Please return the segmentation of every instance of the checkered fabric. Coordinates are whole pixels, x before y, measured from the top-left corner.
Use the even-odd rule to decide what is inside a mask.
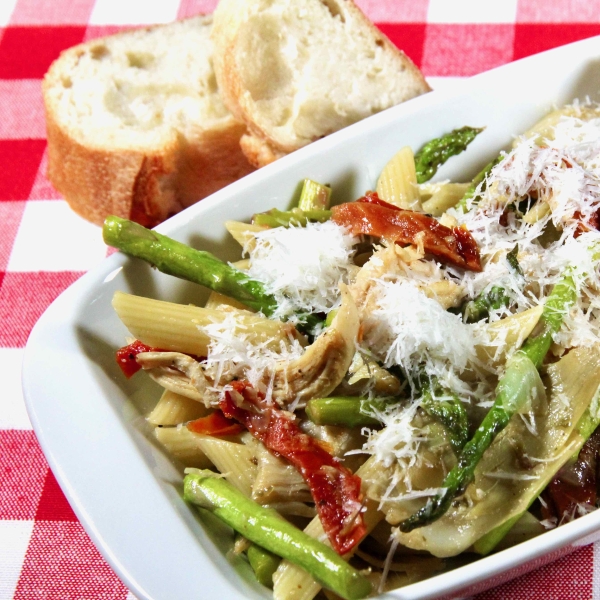
[[[24,407],[20,381],[21,358],[30,329],[51,301],[75,280],[107,255],[99,229],[73,214],[46,178],[46,142],[40,80],[60,51],[72,45],[132,26],[158,23],[213,10],[217,0],[0,0],[0,371],[5,391],[0,395],[0,599],[112,600],[134,598],[99,554],[71,510],[41,452]],[[368,16],[420,67],[434,88],[460,84],[460,79],[546,49],[600,34],[600,0],[357,0]],[[584,546],[578,551],[536,571],[476,597],[480,600],[561,599],[600,599],[600,546]]]

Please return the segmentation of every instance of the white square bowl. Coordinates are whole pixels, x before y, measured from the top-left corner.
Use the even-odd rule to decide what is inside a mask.
[[[116,253],[71,286],[49,308],[36,325],[28,341],[23,366],[24,395],[34,429],[52,469],[81,522],[104,557],[138,598],[160,600],[179,598],[211,600],[271,597],[269,591],[257,584],[244,561],[228,556],[232,534],[217,522],[201,518],[180,499],[181,475],[155,443],[142,415],[160,393],[146,377],[124,380],[114,358],[114,350],[123,344],[127,333],[112,309],[110,300],[116,290],[177,302],[199,302],[206,294],[200,287],[158,273],[142,262]],[[435,178],[465,181],[552,108],[582,97],[600,98],[600,36],[540,54],[474,77],[452,92],[428,94],[374,116],[315,143],[256,172],[195,205],[161,225],[159,231],[230,261],[240,255],[236,244],[228,238],[222,223],[228,219],[247,220],[254,212],[288,207],[303,177],[332,184],[335,202],[354,200],[373,187],[384,164],[404,144],[416,149],[432,138],[462,125],[486,127],[465,153],[448,161]],[[443,574],[389,593],[386,597],[410,600],[468,595],[502,583],[600,537],[600,510],[526,542]]]

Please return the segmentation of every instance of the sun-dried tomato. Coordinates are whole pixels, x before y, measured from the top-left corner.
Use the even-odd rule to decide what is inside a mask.
[[[355,235],[361,234],[379,237],[402,244],[421,244],[426,251],[442,262],[478,272],[482,270],[479,252],[476,242],[468,230],[461,227],[450,228],[443,225],[434,218],[423,213],[386,206],[377,197],[376,201],[372,200],[341,204],[332,208],[332,220],[338,224],[346,227]]]
[[[297,468],[307,483],[312,495],[323,527],[334,549],[340,554],[345,554],[360,542],[366,533],[361,511],[362,504],[361,487],[361,480],[324,449],[319,441],[302,432],[297,423],[290,414],[266,402],[263,395],[258,393],[247,381],[235,381],[233,385],[234,391],[226,393],[220,405],[225,416],[235,419],[241,423],[274,454],[282,456]]]
[[[598,472],[600,465],[600,429],[598,429],[583,446],[576,461],[570,462],[561,468],[546,488],[542,496],[545,502],[543,506],[543,518],[555,517],[558,523],[569,521],[578,516],[579,508],[590,509],[596,506],[598,495]]]
[[[134,342],[117,350],[116,355],[117,363],[126,377],[129,378],[142,368],[137,361],[137,355],[144,352],[157,351],[136,339]]]
[[[194,433],[209,435],[217,437],[235,435],[243,431],[243,427],[237,422],[226,417],[221,410],[217,410],[209,415],[194,420],[187,423],[187,428]]]

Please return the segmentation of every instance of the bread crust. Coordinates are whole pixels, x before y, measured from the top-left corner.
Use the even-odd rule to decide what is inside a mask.
[[[60,119],[56,99],[51,92],[65,76],[64,67],[101,40],[94,40],[67,50],[54,62],[44,78],[42,87],[45,107],[48,148],[48,178],[77,214],[101,226],[106,216],[112,214],[137,221],[146,226],[152,227],[184,208],[244,176],[254,170],[241,151],[239,142],[246,129],[243,123],[231,116],[222,120],[221,125],[205,128],[202,122],[184,136],[175,132],[160,144],[153,146],[124,147],[117,145],[109,146],[98,144]],[[121,37],[129,32],[115,34]]]
[[[221,0],[215,12],[212,34],[214,49],[213,62],[220,91],[226,106],[237,118],[245,122],[249,133],[241,139],[241,146],[249,161],[256,167],[260,167],[303,146],[309,142],[296,140],[286,143],[277,138],[272,128],[261,125],[251,93],[245,86],[237,60],[237,47],[240,28],[254,15],[272,2],[261,0]],[[355,19],[365,26],[376,45],[382,47],[386,53],[394,56],[408,76],[412,89],[407,91],[405,100],[431,90],[420,71],[413,62],[386,37],[362,12],[351,0],[343,0],[344,9],[349,11]],[[326,4],[330,4],[335,8],[336,0],[321,0]],[[321,137],[333,132],[333,128],[322,133]]]
[[[279,150],[270,145],[268,141],[264,138],[247,132],[240,140],[240,146],[244,154],[250,163],[258,169],[269,164],[286,155],[286,153]]]

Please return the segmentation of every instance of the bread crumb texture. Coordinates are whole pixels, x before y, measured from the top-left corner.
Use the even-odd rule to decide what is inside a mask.
[[[44,83],[44,97],[47,116],[49,147],[49,175],[52,182],[80,214],[99,223],[110,213],[134,218],[147,224],[154,224],[249,172],[251,168],[239,149],[239,139],[246,129],[228,110],[220,97],[212,64],[211,17],[202,16],[151,28],[135,30],[81,44],[64,52],[47,73]]]
[[[217,78],[227,105],[235,114],[246,122],[252,134],[263,139],[272,149],[289,152],[391,106],[428,91],[429,87],[415,65],[384,36],[360,11],[350,0],[306,0],[302,2],[290,2],[286,0],[221,0],[215,12],[214,41]]]
[[[47,94],[56,105],[57,118],[68,125],[83,141],[94,135],[95,143],[111,145],[117,144],[134,147],[138,144],[161,144],[170,139],[177,131],[187,135],[199,123],[212,124],[229,118],[230,114],[221,101],[211,64],[208,60],[199,60],[197,55],[212,54],[208,27],[199,27],[193,19],[165,27],[135,31],[102,39],[80,46],[64,55],[62,64],[56,66],[62,71]]]

